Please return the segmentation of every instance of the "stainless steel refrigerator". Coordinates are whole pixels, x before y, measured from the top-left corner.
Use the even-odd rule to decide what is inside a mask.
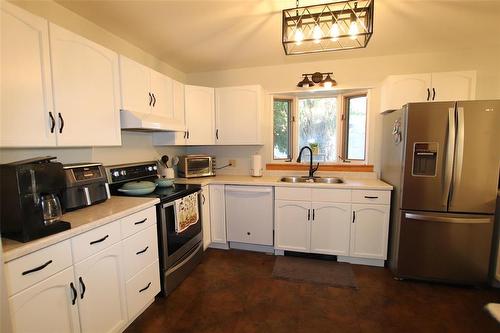
[[[500,154],[500,100],[411,103],[398,110],[383,114],[383,137],[381,178],[394,186],[391,211],[389,266],[396,277],[421,279],[466,284],[480,284],[488,281],[496,199],[499,180]]]

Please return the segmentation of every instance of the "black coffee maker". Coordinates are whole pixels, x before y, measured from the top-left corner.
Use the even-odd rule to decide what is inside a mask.
[[[0,230],[3,237],[19,241],[26,242],[71,228],[70,223],[61,221],[62,210],[59,199],[65,186],[65,174],[62,163],[52,162],[56,157],[46,156],[0,165]]]

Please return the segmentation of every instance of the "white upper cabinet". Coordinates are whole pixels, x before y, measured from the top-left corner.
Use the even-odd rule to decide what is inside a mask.
[[[404,104],[412,102],[442,101],[470,100],[475,98],[476,84],[476,71],[460,71],[458,72],[428,73],[404,75],[394,75],[387,77],[382,86],[381,91],[381,112],[401,108]]]
[[[9,3],[1,1],[1,91],[0,140],[0,147],[21,147],[56,146],[55,123],[55,115],[52,98],[51,71],[50,65],[48,24],[47,20],[33,15]]]
[[[62,28],[50,23],[50,35],[55,112],[57,113],[57,142],[59,146],[100,146],[121,145],[121,140],[119,109],[119,87],[118,56],[115,52]]]
[[[467,100],[471,100],[475,99],[476,83],[476,71],[464,71],[462,72],[456,72],[434,73],[432,75],[432,101],[446,101]]]
[[[121,55],[119,56],[120,65],[121,102],[121,109],[126,110],[144,113],[147,113],[151,112],[152,97],[150,87],[150,69]]]
[[[262,88],[257,85],[250,86],[228,87],[215,89],[216,103],[216,143],[222,145],[239,145],[261,144],[261,133],[260,129],[261,125],[262,101]]]
[[[173,109],[172,114],[173,112],[173,120],[177,123],[182,124],[180,125],[185,125],[185,97],[184,84],[175,80],[172,80],[172,84],[173,90],[172,88]]]
[[[215,124],[214,109],[214,88],[203,87],[199,86],[185,85],[185,105],[186,127],[186,145],[213,145],[215,142],[215,133],[214,128]]]
[[[151,93],[153,98],[152,101],[152,112],[157,115],[165,117],[169,119],[173,120],[174,116],[173,111],[173,80],[170,78],[158,72],[151,70]]]

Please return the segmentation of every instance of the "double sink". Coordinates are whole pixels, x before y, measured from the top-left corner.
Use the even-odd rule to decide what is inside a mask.
[[[280,181],[282,182],[293,183],[318,183],[331,184],[344,183],[342,179],[337,177],[318,177],[298,176],[285,176],[287,177],[282,177]]]

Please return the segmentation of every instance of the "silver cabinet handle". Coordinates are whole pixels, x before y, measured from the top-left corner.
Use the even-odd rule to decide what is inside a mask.
[[[491,223],[491,219],[487,218],[473,218],[451,217],[442,216],[424,215],[412,213],[405,213],[405,218],[409,219],[425,221],[432,222],[455,223],[468,224],[486,224]]]
[[[110,199],[111,197],[109,185],[107,182],[105,183],[104,184],[106,192],[107,199]]]
[[[83,188],[83,189],[86,201],[87,206],[90,206],[91,204],[90,196],[89,191],[90,190],[86,187]]]

